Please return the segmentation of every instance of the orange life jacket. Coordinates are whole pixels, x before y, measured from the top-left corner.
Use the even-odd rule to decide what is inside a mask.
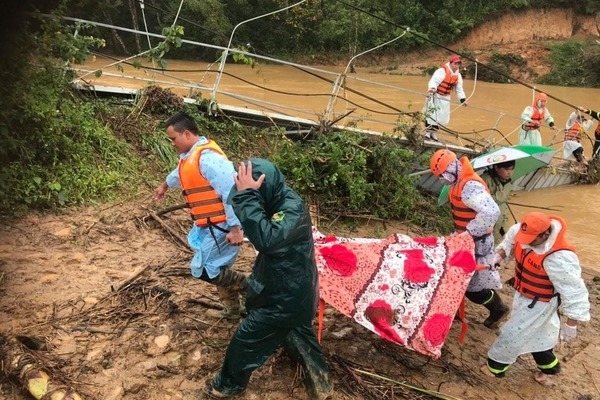
[[[225,222],[227,218],[225,212],[223,202],[214,189],[209,183],[207,179],[203,177],[200,171],[200,159],[203,151],[208,149],[213,151],[226,157],[218,145],[213,140],[209,140],[206,144],[195,147],[186,159],[180,160],[179,165],[179,176],[186,202],[191,211],[192,218],[198,227],[205,227],[214,224]]]
[[[584,130],[581,124],[577,121],[573,123],[573,124],[569,129],[565,130],[565,134],[564,139],[565,141],[570,140],[575,141],[579,143],[581,142],[582,134]]]
[[[443,67],[445,71],[445,76],[443,81],[438,85],[437,89],[437,93],[441,95],[449,95],[453,87],[457,85],[458,79],[458,75],[453,74],[451,70],[447,64],[445,64],[441,67]]]
[[[518,241],[515,246],[515,253],[516,265],[513,285],[516,290],[524,296],[537,301],[549,302],[553,297],[557,296],[554,287],[547,274],[543,266],[543,262],[547,256],[557,251],[564,250],[575,251],[574,246],[565,239],[566,225],[564,219],[553,215],[551,218],[560,222],[562,227],[551,249],[547,252],[543,254],[538,254],[529,249],[525,251]]]
[[[462,200],[462,191],[466,183],[472,180],[480,182],[486,189],[489,192],[487,185],[479,175],[475,173],[467,157],[462,157],[460,160],[462,167],[461,173],[456,182],[451,189],[449,194],[449,198],[452,210],[455,230],[459,233],[466,231],[468,223],[476,217],[476,212],[465,204]]]
[[[530,118],[533,121],[523,124],[523,129],[527,131],[532,130],[538,129],[539,127],[540,126],[536,126],[536,123],[540,125],[543,120],[545,116],[546,109],[545,106],[541,112],[540,111],[537,106],[537,100],[532,104],[533,112]]]

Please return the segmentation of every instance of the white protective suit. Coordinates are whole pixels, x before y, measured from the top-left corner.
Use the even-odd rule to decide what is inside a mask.
[[[560,307],[558,297],[552,298],[550,302],[537,301],[532,308],[527,307],[532,303],[532,299],[515,292],[509,320],[501,327],[500,334],[488,352],[488,357],[493,360],[505,364],[513,364],[519,355],[550,350],[557,344],[560,330],[560,321],[557,309],[566,317],[579,321],[590,321],[590,306],[587,289],[581,275],[581,269],[577,255],[573,252],[568,250],[559,250],[547,256],[544,261],[543,266],[554,286],[556,292],[560,294]],[[538,254],[546,253],[551,249],[561,229],[565,229],[558,220],[551,220],[552,232],[548,239],[540,245],[533,247],[526,245],[522,245],[524,250],[530,249]],[[520,228],[520,223],[512,226],[507,233],[503,242],[498,245],[496,252],[504,249],[507,259],[514,254],[515,236]]]
[[[570,160],[577,161],[573,153],[576,150],[581,147],[583,147],[581,143],[574,140],[565,140],[563,143],[563,159]],[[571,128],[576,121],[578,114],[577,112],[572,112],[567,121],[565,128],[567,131]],[[584,131],[586,132],[590,129],[593,124],[593,120],[590,119],[585,121],[580,124]]]
[[[444,126],[448,124],[450,119],[450,112],[451,96],[435,93],[429,97],[423,109],[423,113],[427,116],[426,121],[428,125],[440,125]],[[428,89],[432,89],[436,90],[439,85],[443,82],[446,75],[445,69],[440,66],[434,73],[428,84]],[[458,76],[457,82],[454,88],[459,99],[465,99],[466,97],[463,87],[463,79],[458,69],[457,71],[452,74]],[[448,68],[450,68],[450,63],[447,63]]]
[[[500,214],[499,207],[493,199],[491,195],[480,182],[472,180],[466,183],[463,188],[461,193],[462,201],[470,208],[476,212],[476,217],[468,223],[467,229],[473,237],[483,236],[492,231]],[[468,291],[475,292],[485,289],[498,289],[502,288],[502,284],[499,272],[487,270],[476,271],[473,276],[467,289]],[[494,236],[490,234],[482,240],[475,240],[475,252],[477,264],[487,265],[491,265],[494,255]],[[452,185],[456,184],[456,176],[460,176],[462,168],[459,160],[454,160],[445,173],[442,174],[442,178]]]
[[[532,122],[531,118],[534,112],[533,106],[527,106],[522,113],[521,117],[523,124],[520,129],[519,140],[519,145],[533,145],[542,146],[542,139],[539,129],[526,130],[522,128],[524,124]],[[540,108],[538,107],[539,112],[544,112],[543,122],[549,125],[554,124],[554,120],[549,110],[545,107]]]

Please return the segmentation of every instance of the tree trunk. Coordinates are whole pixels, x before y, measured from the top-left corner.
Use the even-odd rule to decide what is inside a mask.
[[[135,3],[138,1],[130,0],[128,1],[131,14],[132,21],[133,27],[134,29],[139,31],[140,29],[139,30],[138,18]],[[138,54],[142,52],[141,44],[140,39],[140,35],[136,33],[134,36]]]
[[[114,42],[118,43],[121,47],[123,54],[128,55],[130,55],[130,53],[121,37],[120,36],[116,29],[111,28],[111,32]],[[106,13],[105,12],[105,16],[109,22],[109,24],[114,25],[110,16]]]

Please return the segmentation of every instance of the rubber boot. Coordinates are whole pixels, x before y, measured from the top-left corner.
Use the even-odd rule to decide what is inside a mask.
[[[239,296],[238,292],[227,287],[223,287],[217,286],[217,291],[219,295],[221,301],[224,307],[223,310],[215,310],[211,309],[207,310],[206,315],[211,317],[218,318],[223,318],[231,320],[238,320],[241,318]]]
[[[509,310],[509,308],[502,300],[496,291],[492,289],[492,298],[483,304],[490,312],[489,317],[482,323],[488,328],[493,328],[504,316]]]
[[[246,315],[245,307],[240,307],[240,294],[244,298],[247,287],[247,279],[245,275],[230,268],[226,267],[227,268],[222,268],[221,272],[212,282],[217,288],[221,301],[224,306],[224,310],[220,311],[214,310],[208,310],[207,315],[212,317],[236,320],[240,319],[242,315]]]
[[[311,325],[308,324],[294,328],[284,340],[283,346],[286,352],[294,361],[298,362],[302,365],[304,372],[304,377],[303,382],[307,393],[310,400],[324,400],[330,398],[333,394],[333,385],[331,375],[321,348],[318,342]]]
[[[228,267],[222,269],[220,273],[211,283],[212,283],[219,287],[227,287],[234,290],[238,292],[245,292],[247,288],[247,279],[245,275],[232,269]]]

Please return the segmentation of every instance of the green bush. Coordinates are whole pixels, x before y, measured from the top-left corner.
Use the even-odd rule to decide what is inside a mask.
[[[552,46],[550,56],[551,72],[540,78],[539,83],[552,85],[569,86],[600,87],[600,47],[594,42],[579,42],[575,40],[569,40]]]
[[[51,89],[40,93],[30,92],[25,101],[19,117],[28,124],[21,125],[14,119],[4,132],[8,136],[10,145],[3,149],[1,158],[8,161],[0,167],[0,179],[4,187],[10,187],[11,191],[3,191],[0,195],[0,209],[4,212],[17,212],[25,206],[40,209],[77,204],[96,199],[109,199],[145,170],[132,154],[132,148],[119,139],[96,118],[98,108],[104,107],[104,103],[81,102],[69,97],[52,96]],[[10,129],[9,126],[28,126],[26,130]]]
[[[449,214],[442,212],[434,206],[434,200],[424,196],[416,186],[416,178],[407,176],[415,166],[429,160],[430,153],[419,155],[411,150],[400,146],[395,138],[387,136],[374,137],[354,132],[336,132],[324,134],[317,132],[310,141],[297,142],[284,138],[279,138],[270,157],[280,168],[294,188],[312,203],[318,204],[322,213],[326,215],[340,217],[365,216],[370,215],[384,219],[403,219],[447,233],[450,229]]]

